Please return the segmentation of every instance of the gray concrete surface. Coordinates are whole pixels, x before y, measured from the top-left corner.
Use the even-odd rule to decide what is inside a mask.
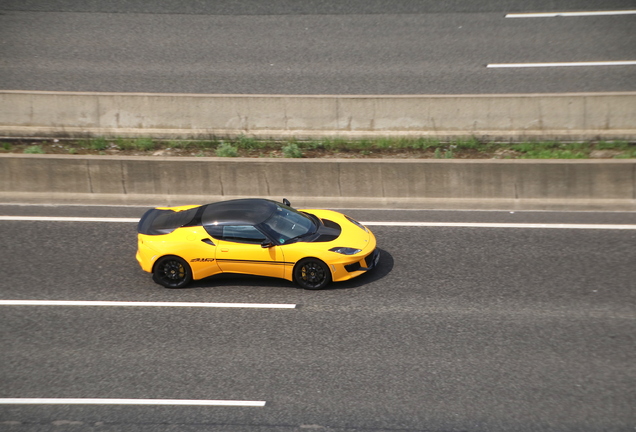
[[[61,202],[166,205],[202,203],[216,200],[253,196],[290,199],[296,206],[402,208],[539,209],[636,210],[636,160],[379,160],[311,159],[188,158],[37,155],[0,154],[0,202]]]
[[[636,139],[636,92],[615,93],[563,94],[384,96],[353,96],[215,95],[118,93],[28,92],[0,90],[0,136],[148,136],[156,138],[199,138],[243,135],[278,138],[293,136],[301,138],[326,136],[359,137],[391,135],[406,136],[427,136],[445,138],[478,136],[487,139],[515,140],[524,139]]]
[[[284,280],[226,275],[198,282],[186,290],[161,289],[135,262],[136,223],[1,221],[2,299],[53,300],[263,303],[298,304],[295,310],[206,309],[199,308],[1,307],[0,397],[54,397],[225,399],[268,401],[264,408],[211,407],[75,406],[0,405],[0,429],[4,432],[188,432],[211,431],[236,432],[444,432],[455,431],[478,432],[624,432],[636,425],[636,344],[636,289],[636,230],[372,227],[384,256],[374,271],[322,291],[305,291]],[[634,223],[634,215],[524,212],[448,213],[444,220],[503,222],[592,223]],[[146,209],[78,207],[64,208],[66,216],[111,217],[140,216]],[[416,213],[415,221],[426,221],[433,213],[384,211],[382,220],[392,221]],[[60,207],[12,206],[23,213],[54,216]],[[345,212],[363,220],[375,220],[376,215]]]
[[[506,19],[505,13],[582,11],[634,9],[634,0],[482,0],[478,1],[454,0],[299,0],[233,1],[115,0],[106,2],[81,0],[1,0],[0,5],[0,89],[21,90],[83,91],[224,94],[460,94],[601,92],[636,91],[636,66],[499,69],[485,68],[488,63],[559,62],[636,60],[635,15],[558,18]]]

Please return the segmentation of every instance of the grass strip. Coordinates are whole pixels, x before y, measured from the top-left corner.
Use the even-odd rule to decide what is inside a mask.
[[[624,141],[595,141],[575,142],[543,141],[508,143],[486,141],[474,138],[445,141],[432,138],[386,138],[350,140],[335,138],[308,140],[289,139],[285,140],[261,140],[241,135],[233,139],[181,140],[157,140],[149,138],[107,138],[34,140],[30,139],[1,139],[0,153],[74,154],[147,155],[176,156],[224,157],[330,158],[414,158],[461,159],[577,159],[600,158],[636,158],[636,142]]]

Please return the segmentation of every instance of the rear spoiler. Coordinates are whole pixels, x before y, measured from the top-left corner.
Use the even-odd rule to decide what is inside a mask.
[[[148,235],[159,235],[168,234],[172,232],[176,229],[190,224],[196,216],[198,208],[192,208],[192,209],[176,212],[172,210],[151,209],[146,212],[139,221],[137,229],[138,233]]]

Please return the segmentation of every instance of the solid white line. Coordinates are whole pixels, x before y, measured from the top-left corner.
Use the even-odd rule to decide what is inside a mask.
[[[538,13],[514,13],[506,14],[504,18],[533,18],[566,17],[600,16],[621,15],[625,15],[636,14],[636,10],[614,10],[612,11],[594,11],[572,12],[560,12]]]
[[[43,300],[0,300],[0,306],[107,306],[130,307],[187,307],[210,308],[262,308],[285,309],[291,309],[296,308],[296,304],[269,304],[247,303],[206,303],[184,302],[133,302],[111,301],[65,301]]]
[[[551,228],[574,229],[610,229],[631,230],[636,229],[636,225],[620,224],[547,224],[525,223],[460,223],[438,222],[363,222],[364,225],[373,226],[432,227],[473,227],[496,228]],[[120,222],[137,223],[140,219],[132,218],[92,218],[70,217],[50,217],[28,216],[0,216],[0,221],[5,220],[24,221],[66,221],[89,222]]]
[[[0,400],[0,404],[44,404],[67,405],[87,404],[92,405],[178,405],[201,406],[244,406],[261,407],[265,406],[266,401],[251,401],[229,400],[196,400],[174,399],[110,399],[88,398],[5,398]]]
[[[550,224],[528,223],[458,223],[436,222],[360,222],[364,225],[369,226],[390,226],[413,227],[466,227],[489,228],[534,228],[557,229],[593,229],[616,230],[636,230],[636,225],[599,224]]]
[[[138,218],[104,218],[82,217],[61,217],[39,216],[0,216],[0,221],[42,221],[65,222],[103,222],[138,223],[140,219]]]
[[[600,61],[596,62],[572,62],[550,63],[515,63],[493,64],[488,64],[486,68],[519,68],[542,67],[562,67],[585,66],[619,66],[636,65],[636,61]]]

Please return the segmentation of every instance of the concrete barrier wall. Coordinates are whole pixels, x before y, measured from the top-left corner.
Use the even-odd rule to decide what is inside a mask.
[[[292,136],[301,138],[326,136],[363,137],[389,135],[447,137],[474,136],[499,140],[544,139],[636,139],[636,92],[621,93],[484,95],[382,96],[290,96],[100,93],[0,91],[0,136],[145,136],[157,138],[203,138],[243,135],[278,138]]]
[[[588,160],[562,161],[511,160],[371,160],[198,158],[26,155],[0,154],[0,201],[56,202],[137,203],[157,205],[192,204],[239,197],[289,198],[295,206],[401,208],[599,209],[636,210],[636,160]]]

